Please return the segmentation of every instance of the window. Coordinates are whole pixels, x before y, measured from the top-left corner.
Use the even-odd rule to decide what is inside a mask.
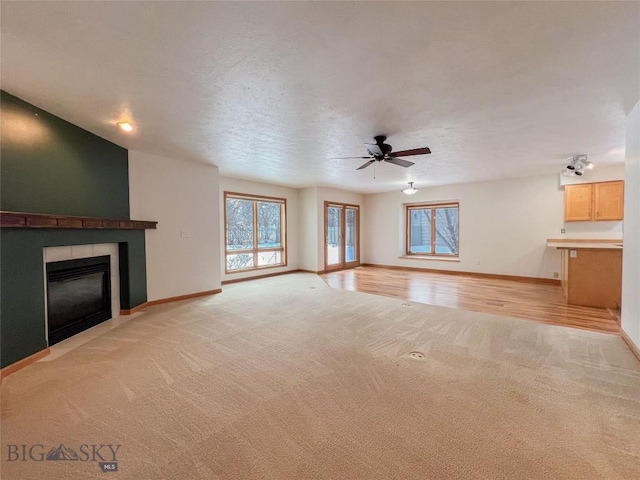
[[[256,196],[225,192],[225,196],[226,272],[245,271],[286,265],[285,231],[286,217],[286,199]]]
[[[410,205],[406,206],[407,220],[407,236],[406,255],[420,255],[458,257],[458,215],[459,205],[456,203],[446,204]]]

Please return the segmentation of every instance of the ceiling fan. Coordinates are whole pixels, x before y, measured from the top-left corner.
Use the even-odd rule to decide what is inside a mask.
[[[427,147],[420,148],[395,152],[392,151],[392,146],[385,143],[387,137],[383,135],[374,136],[375,144],[365,143],[369,156],[359,157],[344,157],[340,159],[350,159],[354,158],[367,159],[369,160],[356,170],[364,169],[375,162],[383,161],[404,167],[409,167],[415,164],[414,163],[397,157],[430,154],[431,150]]]

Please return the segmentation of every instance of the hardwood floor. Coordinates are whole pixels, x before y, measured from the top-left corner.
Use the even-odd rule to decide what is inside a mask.
[[[605,309],[568,305],[560,286],[520,282],[511,280],[476,278],[475,277],[410,271],[372,267],[357,267],[359,268],[322,274],[321,276],[330,287],[400,298],[415,302],[512,317],[550,324],[584,329],[606,333],[619,333],[619,326],[613,316]]]

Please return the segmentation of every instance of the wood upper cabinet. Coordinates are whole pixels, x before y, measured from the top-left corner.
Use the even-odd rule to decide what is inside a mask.
[[[594,214],[594,220],[622,220],[624,208],[624,181],[613,181],[613,182],[594,183],[594,203],[595,207]]]
[[[593,193],[593,184],[577,184],[575,185],[567,185],[565,188],[565,221],[592,221]]]
[[[569,185],[565,186],[565,221],[592,221],[623,220],[624,194],[624,181],[612,181],[608,182]]]

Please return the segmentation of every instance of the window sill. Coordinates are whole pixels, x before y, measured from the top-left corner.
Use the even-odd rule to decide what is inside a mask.
[[[460,262],[459,257],[447,257],[441,256],[419,255],[404,255],[397,258],[403,259],[418,260],[430,260],[450,262]]]
[[[274,265],[270,265],[255,267],[251,267],[239,269],[227,270],[225,268],[225,274],[229,274],[242,273],[252,272],[269,269],[274,268],[279,268],[288,266],[286,262],[282,264]]]

